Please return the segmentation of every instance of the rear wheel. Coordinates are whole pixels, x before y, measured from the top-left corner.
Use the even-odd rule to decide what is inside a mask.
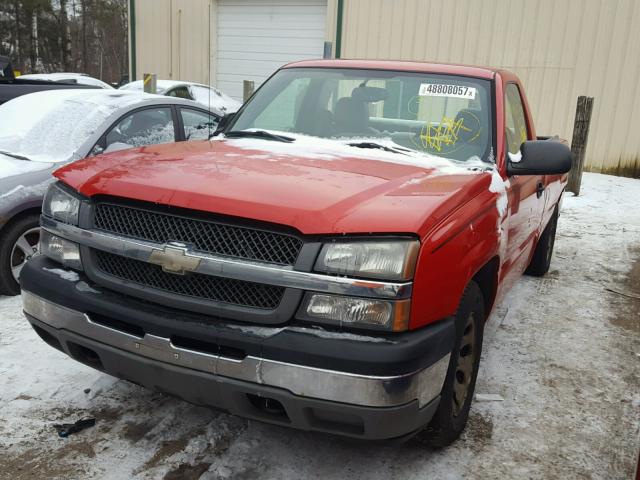
[[[554,212],[545,229],[540,237],[530,264],[525,271],[526,274],[534,276],[543,276],[549,271],[555,240],[558,217],[558,208],[556,205]]]
[[[431,447],[438,448],[447,446],[459,437],[467,422],[472,399],[474,393],[482,346],[484,321],[484,303],[481,291],[477,284],[472,281],[466,288],[455,317],[456,327],[456,343],[451,355],[449,367],[441,394],[440,404],[434,416],[426,429],[418,434],[418,440]]]
[[[29,259],[38,254],[40,233],[38,214],[31,214],[21,218],[6,226],[3,232],[0,236],[0,294],[9,295],[17,295],[20,293],[19,278],[21,270]]]

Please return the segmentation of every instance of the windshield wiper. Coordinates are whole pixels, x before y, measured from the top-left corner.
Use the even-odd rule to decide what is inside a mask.
[[[225,138],[239,138],[244,137],[261,138],[261,139],[277,141],[286,143],[290,143],[295,141],[295,139],[291,137],[276,134],[263,130],[233,130],[228,132],[224,132]]]
[[[22,160],[31,161],[31,159],[25,156],[20,155],[16,154],[6,151],[0,150],[0,154],[1,154],[17,159]]]
[[[407,152],[411,152],[411,150],[399,147],[392,147],[374,142],[366,141],[359,142],[347,143],[347,145],[354,147],[368,149],[377,149],[386,151],[394,153],[407,154]]]

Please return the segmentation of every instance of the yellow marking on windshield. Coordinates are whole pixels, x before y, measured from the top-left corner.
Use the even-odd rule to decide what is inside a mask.
[[[464,126],[464,118],[460,118],[457,122],[454,118],[444,116],[439,125],[435,126],[429,125],[424,126],[420,135],[420,139],[424,148],[429,148],[441,153],[443,146],[453,146],[458,141],[459,137],[460,131],[472,132],[471,128]]]

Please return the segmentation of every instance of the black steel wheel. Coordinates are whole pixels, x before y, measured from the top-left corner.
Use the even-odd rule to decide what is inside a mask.
[[[425,429],[417,435],[416,439],[430,447],[439,448],[449,445],[459,437],[466,425],[473,396],[478,372],[482,346],[484,322],[484,300],[480,289],[476,283],[472,281],[466,288],[455,316],[456,328],[456,341],[450,357],[449,366],[442,390],[440,402],[437,410],[431,421]]]

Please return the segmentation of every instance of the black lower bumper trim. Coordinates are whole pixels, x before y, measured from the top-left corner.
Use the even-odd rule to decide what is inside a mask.
[[[218,408],[239,416],[309,431],[316,431],[370,440],[382,440],[403,437],[422,428],[429,422],[438,406],[439,396],[422,408],[414,401],[404,405],[384,408],[359,406],[297,396],[285,390],[232,379],[169,364],[130,353],[64,330],[56,329],[30,316],[26,316],[40,336],[53,346],[60,349],[74,359],[113,376],[124,379],[145,387],[181,398],[194,404]]]

